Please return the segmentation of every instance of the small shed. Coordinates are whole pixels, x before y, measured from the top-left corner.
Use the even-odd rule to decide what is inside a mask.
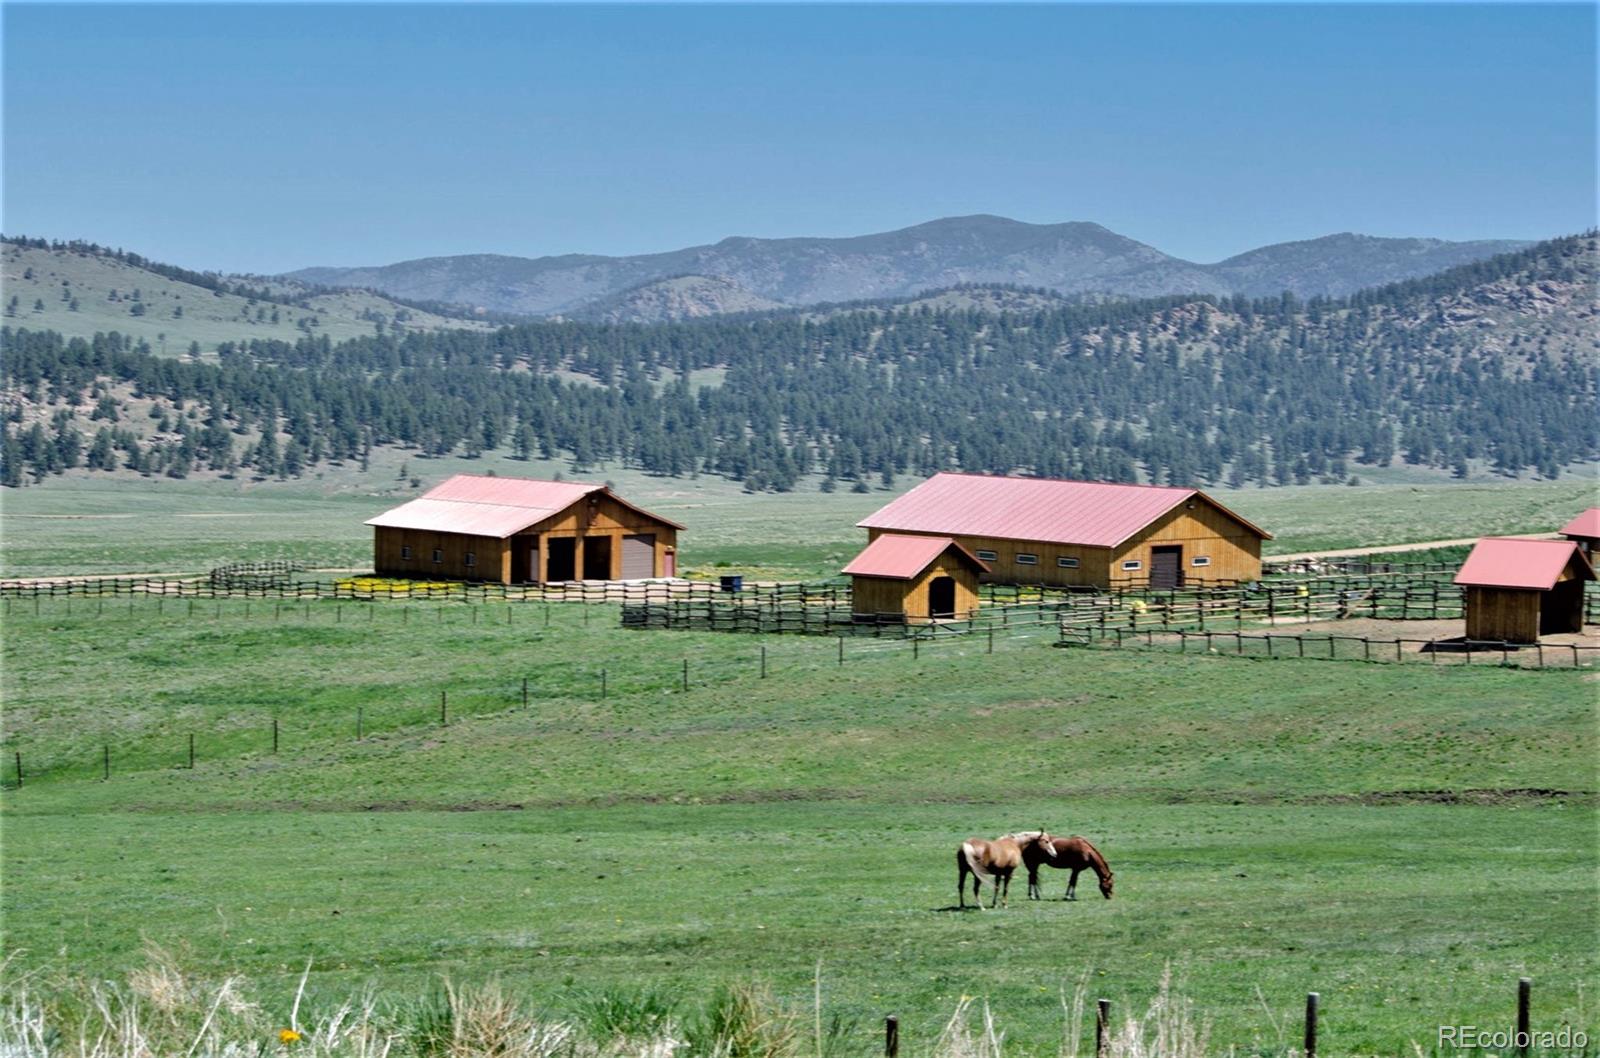
[[[1536,643],[1540,635],[1582,631],[1585,582],[1596,579],[1594,569],[1576,542],[1489,537],[1478,540],[1454,581],[1465,588],[1466,634],[1468,639],[1522,643]]]
[[[1600,507],[1591,507],[1571,520],[1560,532],[1563,536],[1579,545],[1592,562],[1597,550],[1600,546]]]
[[[987,565],[952,538],[881,533],[842,571],[852,577],[852,613],[858,618],[897,618],[912,624],[939,620],[969,618],[978,609],[978,578],[989,570]]]
[[[365,522],[374,529],[374,568],[378,574],[409,577],[443,577],[511,583],[542,583],[581,580],[628,580],[675,576],[677,535],[680,525],[636,506],[599,484],[457,474],[410,501]]]

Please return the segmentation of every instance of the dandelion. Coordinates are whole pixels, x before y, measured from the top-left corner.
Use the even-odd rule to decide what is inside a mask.
[[[278,1034],[278,1038],[280,1043],[286,1046],[299,1041],[302,1037],[300,1033],[290,1028],[283,1028]]]

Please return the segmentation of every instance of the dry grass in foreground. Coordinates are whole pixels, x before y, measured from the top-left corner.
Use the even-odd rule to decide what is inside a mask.
[[[204,983],[186,974],[169,952],[150,944],[147,963],[119,983],[14,973],[11,958],[0,969],[0,1055],[4,1058],[290,1058],[843,1058],[863,1050],[858,1025],[836,1017],[825,1019],[820,1000],[808,1011],[785,1008],[760,984],[720,988],[699,1008],[685,1008],[660,992],[615,990],[583,996],[565,1019],[536,1015],[494,981],[468,988],[444,981],[432,994],[383,1002],[370,990],[325,1007],[305,1003],[305,975],[288,1010],[270,1009],[252,997],[248,982],[236,976]],[[1187,1003],[1173,995],[1168,971],[1143,1017],[1128,1017],[1113,1028],[1110,1058],[1203,1058],[1209,1041]],[[999,1058],[1008,1053],[1003,1032],[987,1005],[963,997],[932,1046],[903,1046],[907,1058]],[[1052,1058],[1077,1058],[1085,1038],[1086,990],[1082,982],[1071,997],[1062,994],[1062,1042]]]

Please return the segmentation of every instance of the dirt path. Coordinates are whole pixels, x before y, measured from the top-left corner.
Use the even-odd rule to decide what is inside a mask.
[[[1476,543],[1479,537],[1427,541],[1408,544],[1305,552],[1277,555],[1263,555],[1263,561],[1269,562],[1344,557],[1424,551],[1438,548],[1470,545]],[[1540,534],[1518,534],[1527,539],[1557,539],[1561,535],[1557,533]]]

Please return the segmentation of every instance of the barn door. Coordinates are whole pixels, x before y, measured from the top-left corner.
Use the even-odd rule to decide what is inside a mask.
[[[937,619],[948,619],[956,617],[956,584],[953,578],[946,576],[940,576],[930,582],[929,599],[930,617]]]
[[[622,557],[621,576],[623,580],[645,579],[655,576],[655,536],[650,534],[624,536],[622,540]]]
[[[1150,587],[1157,590],[1169,590],[1183,586],[1182,546],[1153,547],[1151,556]]]

